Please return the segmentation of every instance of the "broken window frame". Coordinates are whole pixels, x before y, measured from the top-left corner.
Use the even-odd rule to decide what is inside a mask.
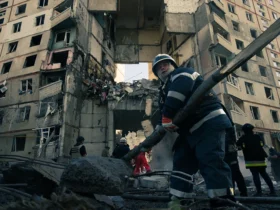
[[[18,22],[18,23],[13,24],[13,33],[17,33],[21,31],[22,22]]]
[[[1,74],[4,74],[9,73],[10,70],[12,65],[12,61],[10,61],[5,63],[4,63],[1,70]],[[8,70],[6,70],[6,69],[8,65]],[[4,72],[5,71],[7,72]]]
[[[234,75],[230,75],[228,76],[227,77],[227,82],[238,89],[240,89],[239,81],[238,78],[233,76]]]
[[[28,68],[34,66],[35,66],[37,57],[37,54],[33,55],[31,55],[26,57],[23,67],[24,68]],[[33,59],[34,57],[35,59],[33,64],[30,64],[27,66],[28,63],[32,61],[29,61],[29,59]]]
[[[43,15],[37,16],[35,19],[35,24],[36,28],[38,26],[44,25],[45,21],[45,14]]]
[[[228,4],[228,9],[230,13],[236,14],[235,11],[235,6],[229,3]]]
[[[271,88],[265,87],[264,88],[265,94],[267,99],[274,100],[273,90]]]
[[[246,17],[248,21],[254,22],[253,19],[253,15],[251,13],[247,12],[246,13]]]
[[[215,61],[217,66],[220,67],[221,67],[227,64],[227,58],[224,56],[218,55],[220,54],[215,54]],[[225,64],[224,65],[221,59],[224,59],[225,60]]]
[[[40,8],[44,7],[48,5],[48,0],[38,0],[38,8]]]
[[[277,111],[275,110],[270,110],[272,118],[274,123],[279,123],[279,116]]]
[[[30,43],[30,47],[32,47],[40,45],[41,43],[42,38],[42,34],[38,34],[40,35],[36,35],[32,37]],[[34,44],[33,45],[34,41],[33,39],[37,37],[40,37],[40,40],[38,44]]]
[[[8,53],[12,53],[16,51],[17,50],[18,42],[18,41],[10,43],[9,44],[8,49]]]
[[[259,108],[255,106],[250,106],[250,109],[252,117],[254,120],[260,120],[261,118],[259,110]]]
[[[46,112],[44,113],[44,117],[45,117],[49,114],[48,111],[49,107],[51,107],[49,108],[53,110],[49,112],[52,114],[57,110],[56,105],[58,103],[54,102],[40,102],[39,112],[38,113],[38,117],[43,117],[41,114],[42,104],[46,104]]]
[[[25,147],[26,139],[26,135],[17,135],[19,136],[14,136],[13,139],[12,147],[11,152],[15,152],[24,151]],[[17,144],[18,145],[19,145],[17,141],[18,140],[20,140],[20,137],[23,141],[24,139],[23,148],[21,144],[21,148],[18,148]]]
[[[245,85],[246,93],[249,95],[255,95],[253,85],[253,83],[245,82],[244,81]]]
[[[59,134],[56,135],[56,129],[59,127],[53,126],[49,127],[35,129],[38,130],[39,136],[42,141],[43,139],[43,144],[45,144],[48,139],[51,135],[53,131],[55,132],[53,138],[49,141],[51,142],[55,141],[57,138],[55,137],[59,137],[60,133],[60,126],[59,129]]]
[[[21,4],[23,5],[19,5],[17,8],[15,16],[16,15],[20,15],[25,13],[26,11],[27,4]],[[22,10],[21,12],[19,11]]]
[[[31,108],[31,106],[27,106],[19,108],[18,116],[17,121],[18,122],[23,122],[29,120]]]
[[[57,32],[55,38],[55,43],[65,42],[64,43],[65,46],[69,46],[70,42],[71,35],[71,31],[69,30],[65,30],[63,31]],[[60,41],[57,41],[58,35],[64,33],[64,39]]]
[[[22,93],[32,92],[32,79],[27,79],[25,80],[21,80],[21,90],[20,88],[21,92]]]

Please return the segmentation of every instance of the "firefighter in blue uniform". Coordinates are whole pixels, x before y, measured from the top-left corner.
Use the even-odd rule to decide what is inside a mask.
[[[261,183],[259,175],[261,175],[264,180],[269,187],[270,189],[270,195],[275,196],[276,196],[275,190],[272,182],[269,176],[266,171],[266,167],[267,165],[265,159],[268,157],[266,153],[263,148],[264,144],[264,142],[259,135],[253,133],[254,126],[252,125],[247,123],[242,126],[242,131],[243,129],[244,134],[237,142],[237,146],[241,149],[242,149],[244,155],[245,163],[246,168],[250,170],[252,174],[254,183],[256,187],[257,193],[253,196],[262,196],[262,192]]]
[[[178,67],[173,58],[166,54],[159,54],[154,58],[152,70],[154,74],[161,80],[162,84],[160,91],[159,104],[161,112],[161,118],[159,123],[168,131],[177,131],[179,135],[173,147],[174,152],[173,161],[173,171],[177,171],[193,175],[199,170],[205,181],[207,188],[207,192],[210,199],[210,203],[213,208],[226,205],[221,200],[216,198],[224,198],[234,200],[232,184],[231,173],[229,166],[224,162],[225,148],[225,130],[232,126],[220,102],[215,94],[212,90],[206,93],[202,101],[197,107],[195,111],[185,121],[182,125],[174,125],[171,120],[179,110],[187,103],[191,96],[203,81],[203,77],[191,68]],[[179,177],[186,179],[185,175],[180,175],[180,173],[176,173],[177,177],[171,177],[170,188],[171,199],[170,206],[172,210],[172,203],[176,204],[185,198],[193,196],[193,185],[184,181]]]

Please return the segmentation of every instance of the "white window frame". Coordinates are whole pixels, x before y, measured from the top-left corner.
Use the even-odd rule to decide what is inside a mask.
[[[18,118],[20,122],[21,122],[25,121],[26,115],[27,107],[28,106],[19,108],[19,114],[18,112],[19,117]],[[29,114],[30,116],[30,112],[29,110]],[[20,111],[23,110],[23,112]],[[28,119],[30,117],[29,115]]]
[[[21,31],[21,28],[22,22],[18,22],[18,23],[13,24],[13,33],[17,33]],[[15,26],[16,26],[16,30],[14,31]]]
[[[35,26],[37,27],[45,24],[45,15],[39,15],[41,16],[37,16],[35,19]],[[39,23],[37,26],[37,20],[39,17]]]
[[[233,86],[237,88],[238,89],[240,89],[239,81],[238,78],[233,76],[234,75],[229,75],[227,78],[227,83],[228,83]]]
[[[265,89],[265,88],[269,89],[270,93],[270,94],[267,98],[267,95],[266,98],[272,100],[274,100],[273,90],[270,88],[266,87],[265,86],[264,91],[265,91]],[[266,94],[266,91],[265,93],[265,96]]]
[[[41,7],[40,4],[41,0],[38,0],[38,8],[41,8],[47,6],[49,4],[45,4],[47,3],[45,2],[49,0],[43,0],[43,3]],[[49,3],[49,2],[48,1],[48,3]]]
[[[280,77],[280,72],[276,71],[276,76],[279,77]]]
[[[246,92],[248,95],[255,95],[254,90],[253,84],[248,82],[245,82],[245,86]]]
[[[9,43],[8,49],[8,53],[12,53],[16,51],[18,45],[18,41],[14,42]],[[11,48],[11,44],[15,44],[12,46],[12,50]]]
[[[273,52],[270,52],[272,58],[277,58],[278,56],[279,55]]]
[[[25,142],[24,146],[25,148],[26,140],[26,136],[14,136],[13,138],[12,147],[12,151],[10,152],[12,152],[24,151],[24,149],[22,150],[17,150],[16,142],[16,138],[19,137],[24,137],[25,138]],[[13,145],[15,148],[15,150],[13,151]]]
[[[275,61],[273,61],[274,68],[275,67],[276,67],[280,68],[280,63]]]
[[[253,22],[253,15],[251,13],[247,12],[246,11],[246,16],[247,20]]]
[[[28,85],[31,80],[31,87],[32,87],[31,91],[33,91],[32,81],[33,83],[32,79],[27,79],[25,80],[21,80],[21,91],[26,93],[27,91],[28,93]],[[25,83],[26,90],[23,90],[23,85],[24,81],[26,84]]]
[[[63,43],[64,42],[67,47],[70,43],[71,35],[71,31],[69,30],[64,30],[66,31],[61,31],[56,33],[55,42],[56,43],[63,42],[62,41],[59,41],[57,42],[57,35],[60,33],[64,33],[64,38]],[[70,38],[68,44],[67,41],[67,34],[69,34]]]
[[[274,4],[273,0],[268,0],[268,3],[273,6],[274,6]]]
[[[275,20],[279,19],[278,18],[278,14],[274,12],[272,12],[272,15]]]
[[[228,8],[229,12],[236,14],[235,11],[235,6],[229,3],[228,4]]]

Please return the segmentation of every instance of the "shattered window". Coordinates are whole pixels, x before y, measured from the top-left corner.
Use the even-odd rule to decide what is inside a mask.
[[[21,83],[22,83],[21,86],[21,91],[25,93],[26,92],[32,92],[32,79],[28,79],[26,80],[22,80]]]
[[[271,110],[271,115],[273,119],[274,123],[279,123],[279,120],[277,111]]]
[[[40,45],[41,39],[42,38],[42,34],[40,35],[39,35],[32,37],[31,41],[30,46],[31,47],[35,46]]]
[[[245,82],[246,93],[250,95],[254,95],[254,93],[253,84],[251,83]]]
[[[274,97],[273,92],[271,88],[264,87],[265,93],[267,98],[271,100],[274,100]]]
[[[12,148],[12,152],[23,151],[24,151],[26,139],[26,135],[21,135],[23,136],[15,136],[13,140]]]
[[[27,68],[35,65],[37,55],[34,55],[26,57],[23,68]]]
[[[253,119],[258,120],[260,120],[260,116],[259,109],[258,107],[250,106],[250,108]]]
[[[13,25],[13,33],[16,33],[21,31],[21,27],[22,23],[20,22]]]
[[[16,121],[21,122],[29,119],[30,111],[31,107],[29,106],[24,107],[20,108],[18,116],[18,120]]]
[[[12,64],[12,61],[6,63],[4,63],[2,69],[1,74],[4,74],[9,72]]]
[[[9,44],[8,53],[11,53],[16,51],[18,45],[18,41],[14,42]]]

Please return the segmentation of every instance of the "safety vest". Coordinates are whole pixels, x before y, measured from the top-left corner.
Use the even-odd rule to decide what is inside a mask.
[[[78,145],[80,146],[75,146],[71,148],[71,157],[73,158],[77,158],[82,157],[80,153],[80,148],[85,145]]]

